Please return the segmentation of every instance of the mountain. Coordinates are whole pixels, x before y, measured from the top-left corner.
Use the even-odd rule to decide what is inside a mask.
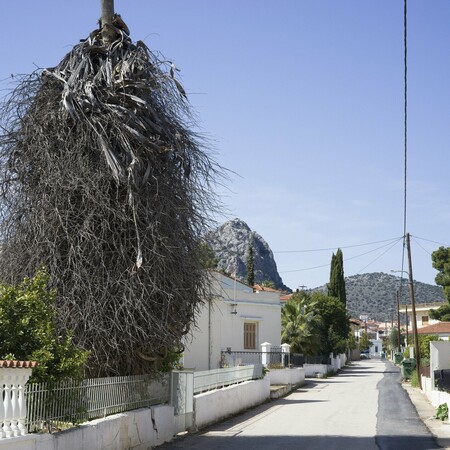
[[[261,283],[264,281],[272,281],[276,289],[291,291],[288,287],[284,285],[278,271],[272,252],[267,242],[257,233],[251,230],[247,224],[240,219],[236,218],[223,224],[207,235],[206,240],[215,253],[218,260],[218,269],[234,276],[240,280],[246,282],[247,278],[247,255],[249,242],[253,242],[255,283]]]
[[[400,277],[382,273],[368,273],[351,276],[345,278],[347,298],[347,308],[349,313],[352,317],[359,318],[360,314],[364,313],[368,314],[369,318],[379,321],[386,321],[397,320],[396,292],[400,286]],[[414,280],[415,304],[423,303],[446,302],[441,287],[420,282]],[[402,294],[400,300],[400,304],[410,304],[409,289],[409,284],[407,279],[403,279]],[[326,292],[326,285],[315,289]]]

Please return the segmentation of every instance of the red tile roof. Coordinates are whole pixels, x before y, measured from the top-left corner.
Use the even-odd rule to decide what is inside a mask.
[[[417,331],[420,334],[433,334],[446,333],[450,333],[450,322],[438,322],[438,323],[423,327],[419,328],[418,326]]]
[[[32,368],[37,367],[38,363],[34,361],[28,361],[8,360],[0,360],[0,368]]]
[[[263,286],[259,284],[255,284],[253,287],[254,290],[258,291],[262,291],[273,292],[280,293],[282,292],[278,290],[273,288]]]
[[[283,302],[287,302],[292,298],[292,294],[288,294],[284,295],[281,295],[280,297],[280,301]]]

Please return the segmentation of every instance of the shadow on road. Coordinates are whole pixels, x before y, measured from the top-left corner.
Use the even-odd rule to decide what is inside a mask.
[[[377,448],[381,450],[398,450],[402,449],[415,450],[432,450],[441,448],[430,438],[397,436],[397,435],[378,436],[375,444],[375,437],[329,436],[318,436],[314,435],[296,436],[285,435],[281,436],[274,435],[258,436],[241,436],[237,430],[232,432],[209,431],[186,438],[180,438],[160,447],[162,449],[169,449],[182,448],[186,450],[218,449],[243,449],[247,450],[260,449],[281,449],[285,450],[290,449],[314,450],[321,449],[363,449],[372,450]]]

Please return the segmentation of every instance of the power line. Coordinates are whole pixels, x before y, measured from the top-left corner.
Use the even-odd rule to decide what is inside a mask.
[[[450,247],[450,245],[440,242],[424,238],[416,236],[411,236],[413,237],[417,239],[418,239],[433,243],[443,246],[448,247]]]
[[[313,249],[297,250],[274,251],[272,252],[277,254],[284,253],[302,253],[315,252],[335,250],[339,248],[343,249],[359,247],[364,246],[372,245],[380,243],[396,241],[403,238],[404,237],[397,237],[389,239],[360,244],[351,245],[345,246],[337,246],[326,248]]]
[[[396,240],[392,245],[392,240],[389,240],[389,243],[363,253],[348,258],[344,258],[344,262],[358,258],[374,252],[384,248],[390,246],[383,254],[376,258],[373,262],[377,259],[382,256],[404,238],[402,237],[398,238],[396,238]],[[312,270],[320,268],[327,267],[331,264],[329,263],[326,264],[302,269],[291,270],[287,271],[280,271],[279,273],[281,274],[298,272]],[[372,264],[371,262],[369,265]],[[385,242],[387,241],[382,241]]]
[[[412,236],[411,236],[415,243],[424,251],[430,255],[432,254],[427,250]]]
[[[378,256],[372,261],[364,267],[357,272],[358,274],[360,273],[372,264],[383,256],[397,244],[402,238],[400,239],[387,249],[380,255]]]

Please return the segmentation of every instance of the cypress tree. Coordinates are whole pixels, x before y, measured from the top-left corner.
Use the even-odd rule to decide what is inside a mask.
[[[253,286],[255,282],[254,265],[254,258],[252,241],[250,241],[248,245],[247,267],[247,284],[251,286]]]
[[[343,263],[343,254],[341,250],[342,249],[338,249],[335,256],[334,252],[332,255],[330,271],[330,281],[328,285],[328,295],[334,297],[339,298],[344,305],[346,305],[346,294],[344,274]]]

